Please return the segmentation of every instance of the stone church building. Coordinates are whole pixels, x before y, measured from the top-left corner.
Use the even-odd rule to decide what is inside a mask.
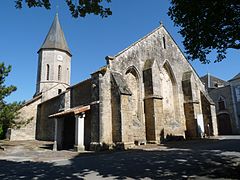
[[[200,78],[204,84],[210,96],[214,102],[216,106],[216,114],[217,118],[218,134],[221,135],[240,134],[240,73],[234,76],[234,77],[227,81],[225,81],[216,77],[212,75],[208,74]]]
[[[126,148],[146,142],[153,143],[159,143],[165,139],[173,137],[195,138],[200,137],[204,134],[213,135],[217,134],[217,127],[214,103],[209,97],[199,77],[165,28],[161,25],[150,33],[114,56],[107,56],[105,66],[91,74],[90,78],[70,87],[71,54],[66,41],[57,14],[43,44],[38,52],[38,65],[36,93],[33,98],[24,105],[21,110],[20,120],[32,118],[31,122],[19,129],[11,129],[10,140],[34,139],[54,141],[54,149],[68,149],[83,150],[103,148],[114,146]]]

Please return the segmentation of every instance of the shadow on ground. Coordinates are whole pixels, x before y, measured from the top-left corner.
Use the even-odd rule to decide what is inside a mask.
[[[199,141],[168,143],[163,146],[142,150],[131,150],[123,152],[104,153],[96,154],[81,154],[72,159],[52,163],[34,162],[14,162],[3,160],[0,161],[0,179],[55,179],[78,178],[96,179],[97,178],[110,178],[123,179],[128,178],[139,179],[143,178],[162,179],[194,179],[194,177],[223,178],[239,179],[240,175],[240,167],[239,163],[240,159],[240,139],[233,139],[229,140],[208,140],[203,142]]]

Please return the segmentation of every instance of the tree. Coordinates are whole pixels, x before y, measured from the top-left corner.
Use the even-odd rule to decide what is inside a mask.
[[[168,14],[174,22],[176,26],[180,26],[180,34],[184,37],[183,43],[185,47],[188,59],[192,60],[199,59],[203,63],[209,63],[210,61],[207,57],[212,51],[218,53],[214,62],[222,61],[225,57],[227,49],[231,48],[236,49],[240,49],[240,0],[181,0],[183,1],[175,0],[171,0],[171,6],[169,10]]]
[[[106,17],[112,14],[110,8],[106,8],[101,5],[103,3],[109,3],[112,1],[110,0],[78,0],[78,2],[75,0],[73,4],[73,0],[65,0],[73,17],[77,18],[78,17],[85,17],[87,13],[88,14],[92,14],[99,15],[102,17]],[[28,7],[43,7],[47,9],[49,9],[51,8],[51,4],[50,0],[25,0],[25,4],[26,3]],[[16,8],[20,9],[22,8],[23,0],[16,0]]]
[[[7,86],[3,83],[5,83],[5,80],[11,70],[11,66],[6,67],[4,64],[5,63],[0,63],[0,139],[3,139],[5,136],[6,132],[9,127],[17,126],[20,124],[15,121],[18,117],[19,112],[17,111],[20,109],[23,102],[19,102],[7,103],[4,99],[17,89],[15,86],[11,85],[12,86]]]

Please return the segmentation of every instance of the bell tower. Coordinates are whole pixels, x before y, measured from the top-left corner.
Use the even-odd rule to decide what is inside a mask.
[[[51,98],[59,94],[63,91],[70,86],[70,79],[71,57],[71,53],[69,49],[63,32],[59,20],[57,13],[44,42],[38,52],[38,67],[37,78],[36,91],[35,96],[41,94],[42,94],[42,99],[43,101]]]

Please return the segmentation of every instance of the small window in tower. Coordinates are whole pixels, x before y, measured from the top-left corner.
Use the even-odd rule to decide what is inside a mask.
[[[223,98],[221,96],[218,101],[218,105],[219,111],[224,110],[226,109],[225,104],[225,102]]]
[[[59,82],[61,79],[61,75],[62,71],[61,73],[62,69],[61,65],[60,64],[58,67],[58,78]]]
[[[163,48],[166,49],[166,41],[164,35],[162,38],[163,44]]]
[[[49,75],[50,67],[48,63],[47,65],[46,69],[47,67],[46,74],[47,72],[46,76],[46,79],[49,80]]]
[[[58,89],[58,93],[59,95],[62,91],[62,89]]]

